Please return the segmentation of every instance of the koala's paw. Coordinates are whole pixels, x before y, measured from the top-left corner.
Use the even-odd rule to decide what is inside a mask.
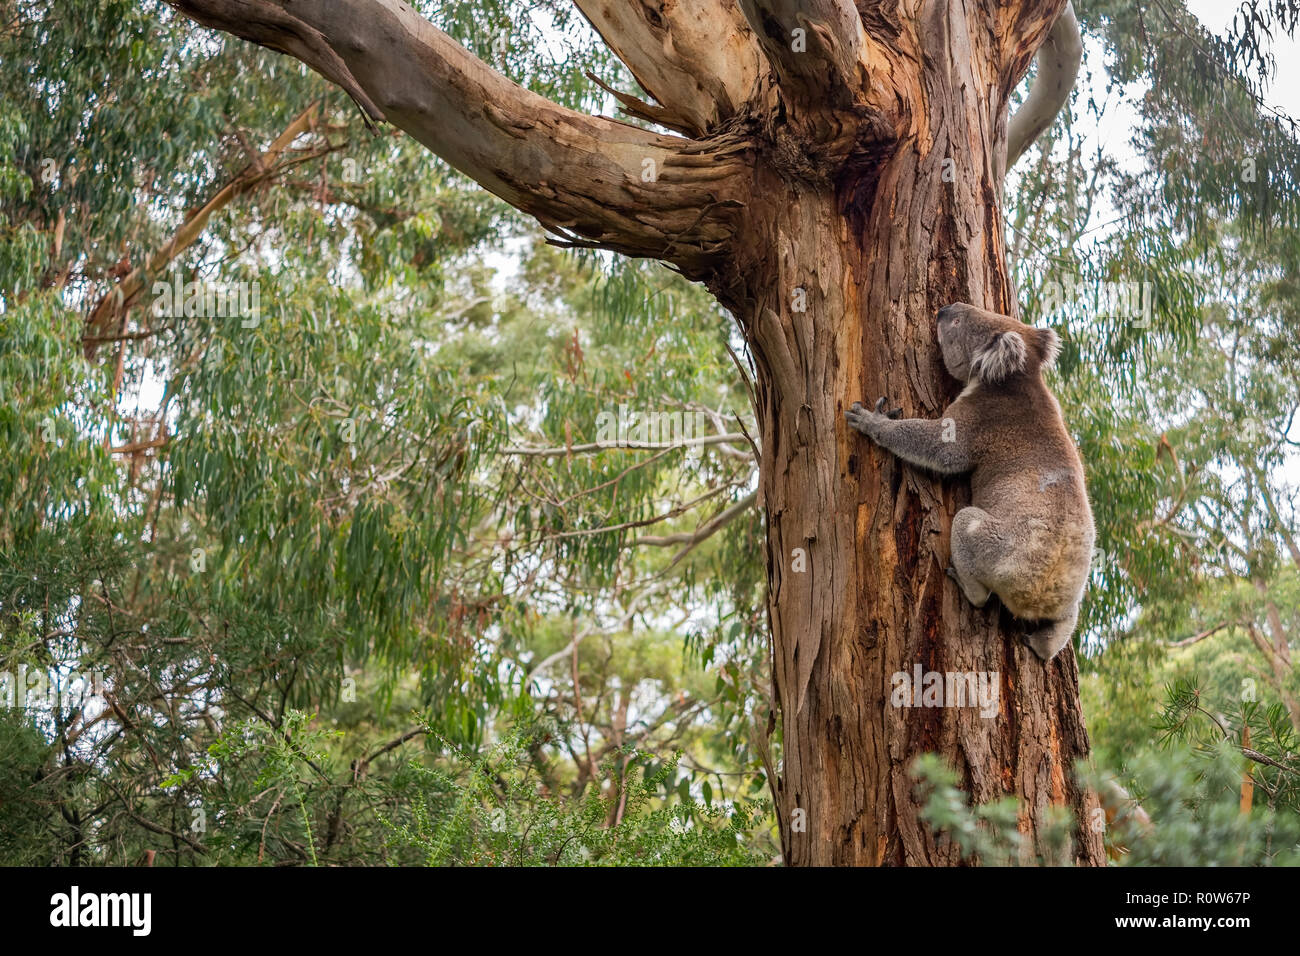
[[[887,399],[884,397],[880,397],[877,402],[874,409],[877,414],[881,414],[890,419],[898,419],[902,417],[903,411],[902,407],[889,410],[887,410]]]
[[[855,402],[851,407],[844,412],[845,418],[850,426],[866,435],[871,436],[873,421],[879,416],[874,412],[870,411],[859,402]]]

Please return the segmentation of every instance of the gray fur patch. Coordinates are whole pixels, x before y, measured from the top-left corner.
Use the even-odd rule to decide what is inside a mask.
[[[1055,363],[1061,351],[1062,345],[1060,337],[1053,329],[1043,329],[1044,357],[1042,363],[1044,369],[1051,368]]]
[[[974,357],[971,364],[974,375],[984,382],[995,384],[1002,381],[1012,374],[1025,370],[1027,351],[1026,344],[1022,335],[1017,332],[1003,332],[997,334],[989,345],[980,350]]]
[[[1038,489],[1041,492],[1053,485],[1068,483],[1073,480],[1073,471],[1069,469],[1060,469],[1043,473],[1040,477]]]

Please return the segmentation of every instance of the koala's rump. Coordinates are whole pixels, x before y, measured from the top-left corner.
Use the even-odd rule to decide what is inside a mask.
[[[1086,580],[1093,542],[1091,533],[1031,516],[1008,526],[1007,551],[994,565],[989,585],[998,595],[1005,607],[1016,617],[1030,620],[1061,619],[1078,599]]]
[[[1062,619],[1080,597],[1088,576],[1095,534],[1090,510],[1080,475],[1050,472],[1021,474],[983,496],[996,502],[985,506],[994,522],[987,530],[995,542],[986,586],[995,592],[1012,615],[1029,620]]]

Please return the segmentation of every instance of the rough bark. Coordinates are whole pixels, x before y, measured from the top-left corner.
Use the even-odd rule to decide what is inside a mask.
[[[653,4],[604,0],[574,0],[579,9],[642,86],[661,105],[644,117],[690,134],[705,133],[736,114],[752,95],[763,59],[746,22],[731,0],[683,0]]]
[[[936,416],[957,391],[937,360],[933,314],[953,300],[1015,315],[1017,298],[1009,285],[1000,205],[1009,95],[1064,7],[1064,0],[1022,0],[997,5],[925,0],[906,8],[861,0],[736,0],[753,42],[731,14],[718,22],[740,59],[672,56],[648,64],[651,49],[701,49],[700,25],[671,0],[645,0],[655,15],[580,5],[677,127],[696,138],[669,137],[560,109],[496,74],[395,0],[173,0],[198,20],[301,57],[494,192],[551,226],[619,251],[662,258],[708,286],[738,319],[756,357],[761,438],[760,490],[767,523],[774,676],[783,724],[782,765],[774,783],[786,859],[793,864],[955,864],[957,852],[924,826],[908,770],[917,754],[937,750],[958,768],[973,801],[1019,796],[1027,855],[1037,853],[1049,805],[1065,806],[1077,816],[1076,860],[1103,864],[1101,837],[1089,826],[1098,802],[1074,783],[1072,763],[1088,755],[1072,651],[1044,666],[1020,641],[1012,622],[969,606],[945,574],[952,517],[969,495],[960,482],[940,482],[883,454],[847,430],[841,413],[853,402],[884,395],[910,415]],[[1001,707],[993,719],[972,709],[891,707],[892,674],[923,670],[996,673]],[[649,185],[628,174],[650,155],[674,174]],[[794,571],[794,550],[805,552],[806,571]],[[297,26],[275,19],[289,9]]]
[[[964,12],[961,4],[930,3],[908,46],[900,23],[895,48],[910,65],[888,77],[903,103],[928,108],[876,114],[839,164],[832,152],[819,170],[785,162],[781,152],[759,158],[754,195],[774,198],[746,209],[752,256],[734,261],[735,277],[715,289],[743,321],[759,362],[763,462],[761,483],[768,524],[775,681],[782,713],[784,754],[778,797],[786,859],[793,864],[954,864],[958,856],[921,822],[908,770],[916,754],[937,750],[955,764],[976,803],[1016,793],[1024,802],[1021,826],[1032,848],[1050,805],[1066,805],[1085,821],[1096,802],[1074,784],[1072,764],[1089,750],[1077,700],[1077,671],[1069,652],[1045,668],[1017,639],[1015,625],[967,604],[946,574],[951,517],[969,498],[961,484],[940,483],[844,431],[841,413],[854,401],[886,396],[908,416],[936,417],[957,391],[938,361],[932,318],[939,307],[956,300],[1015,315],[1015,296],[1008,283],[999,203],[1006,96],[1033,53],[1032,29],[1019,43],[1003,43],[998,24]],[[926,671],[997,673],[1001,705],[997,718],[985,719],[972,708],[907,709],[890,706],[891,677],[918,664]],[[1100,836],[1083,827],[1076,835],[1079,861],[1101,863]],[[807,554],[807,571],[793,571],[796,548]],[[1054,11],[1044,10],[1029,19],[1043,29]],[[807,311],[795,310],[794,290],[802,288]],[[806,831],[789,825],[802,809]]]

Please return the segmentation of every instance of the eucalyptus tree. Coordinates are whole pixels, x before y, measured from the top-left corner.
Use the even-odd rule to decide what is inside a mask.
[[[994,7],[935,2],[911,10],[836,1],[730,0],[624,9],[579,1],[578,6],[652,100],[617,94],[635,124],[568,110],[510,81],[404,3],[180,0],[172,5],[202,23],[297,57],[347,92],[372,121],[396,124],[487,189],[532,215],[568,245],[659,259],[704,286],[734,315],[753,357],[775,687],[782,724],[782,765],[773,780],[785,854],[790,863],[949,863],[957,857],[925,836],[906,769],[912,754],[938,748],[962,767],[975,801],[1012,793],[1024,798],[1030,843],[1055,803],[1086,819],[1094,800],[1072,780],[1071,767],[1088,752],[1071,655],[1045,669],[996,620],[965,605],[944,574],[948,527],[963,497],[849,439],[840,415],[855,399],[884,394],[911,414],[936,414],[956,391],[935,357],[931,316],[944,303],[961,300],[1008,314],[1018,311],[1003,243],[1001,193],[1010,135],[1013,158],[1059,108],[1078,62],[1078,33],[1064,3],[1028,0]],[[964,712],[897,709],[887,704],[891,675],[915,664],[996,674],[1008,697],[997,722]],[[1012,92],[1055,27],[1039,66],[1045,92],[1030,95],[1022,118],[1006,120]],[[1085,862],[1101,862],[1099,835],[1080,827],[1075,852]]]

